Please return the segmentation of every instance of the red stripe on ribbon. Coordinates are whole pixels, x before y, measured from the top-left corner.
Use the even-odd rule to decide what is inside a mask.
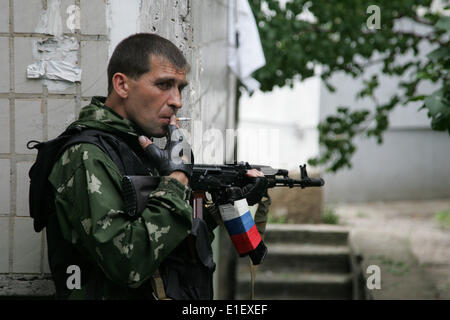
[[[239,254],[244,254],[249,252],[255,249],[261,241],[261,238],[259,233],[255,225],[253,225],[246,233],[242,233],[237,235],[230,236],[233,243]]]

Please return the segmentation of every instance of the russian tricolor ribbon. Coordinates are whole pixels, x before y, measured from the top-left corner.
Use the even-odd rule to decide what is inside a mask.
[[[234,205],[228,204],[219,206],[219,210],[226,229],[229,234],[236,249],[240,256],[249,255],[255,265],[261,263],[267,253],[267,249],[263,242],[257,229],[246,200],[245,198],[240,200],[234,201]]]

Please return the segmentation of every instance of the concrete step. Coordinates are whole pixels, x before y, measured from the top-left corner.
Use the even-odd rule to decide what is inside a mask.
[[[266,231],[264,237],[264,243],[287,243],[310,244],[333,245],[348,245],[348,238],[349,230],[347,227],[321,224],[322,225],[303,225],[281,224],[267,224]]]
[[[352,299],[352,279],[351,274],[326,274],[304,273],[282,272],[277,273],[268,271],[262,272],[257,271],[254,291],[255,295],[254,299],[269,300],[299,300],[304,299],[308,300],[325,299]],[[250,298],[250,273],[238,273],[236,293],[236,299],[241,300]]]
[[[264,241],[269,250],[264,262],[260,265],[256,266],[255,299],[352,299],[351,251],[349,245],[349,229],[346,227],[330,225],[304,225],[271,224],[267,225]],[[250,299],[250,267],[248,258],[239,258],[237,269],[236,299]]]
[[[258,270],[262,271],[285,272],[289,271],[293,272],[312,273],[347,273],[351,271],[350,258],[350,249],[346,246],[334,246],[299,244],[267,244],[268,248],[268,253],[263,263],[257,266]],[[249,258],[240,258],[238,264],[238,272],[247,272],[249,269]]]

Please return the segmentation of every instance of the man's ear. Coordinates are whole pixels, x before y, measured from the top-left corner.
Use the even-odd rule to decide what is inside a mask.
[[[124,99],[128,97],[129,87],[129,83],[128,85],[129,80],[127,76],[125,74],[121,73],[115,73],[112,78],[112,82],[114,89],[119,96]]]

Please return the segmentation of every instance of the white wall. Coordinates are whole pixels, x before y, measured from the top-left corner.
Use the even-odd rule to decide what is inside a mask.
[[[297,171],[300,164],[306,163],[307,159],[318,154],[318,137],[316,128],[319,118],[319,96],[320,82],[316,77],[300,83],[296,82],[293,88],[275,88],[272,92],[264,93],[257,91],[250,98],[247,92],[243,94],[240,100],[239,117],[239,129],[242,134],[239,135],[238,154],[238,160],[259,164],[265,164],[281,168]],[[273,136],[268,138],[267,133]]]

